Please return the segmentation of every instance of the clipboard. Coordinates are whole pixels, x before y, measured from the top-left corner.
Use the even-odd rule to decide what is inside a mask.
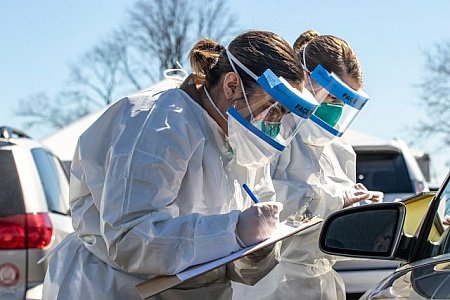
[[[312,217],[312,218],[303,222],[298,226],[294,227],[286,223],[286,221],[281,222],[270,238],[262,242],[242,249],[227,256],[208,262],[190,267],[183,271],[175,275],[159,276],[143,282],[135,286],[139,295],[143,299],[147,299],[156,295],[166,290],[174,287],[188,280],[199,276],[233,261],[241,258],[258,250],[275,243],[323,221],[323,219],[319,217]]]

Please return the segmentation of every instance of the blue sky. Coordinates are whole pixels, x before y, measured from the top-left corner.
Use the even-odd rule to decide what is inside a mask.
[[[423,52],[432,47],[435,43],[450,39],[450,2],[445,0],[423,1],[389,0],[365,1],[305,1],[301,0],[253,1],[230,0],[229,11],[237,17],[239,28],[268,30],[276,32],[292,43],[300,33],[308,29],[314,29],[323,34],[333,34],[345,39],[352,45],[359,57],[362,65],[366,89],[372,98],[352,125],[354,129],[386,139],[397,137],[405,140],[414,147],[431,153],[436,174],[442,176],[449,168],[443,167],[446,153],[438,152],[435,143],[414,138],[412,129],[419,120],[425,117],[420,101],[420,92],[415,86],[421,82],[426,67]],[[64,85],[68,74],[68,66],[124,21],[126,10],[134,1],[116,0],[67,0],[63,1],[51,0],[30,1],[16,0],[2,0],[0,4],[0,78],[2,94],[0,101],[0,125],[7,124],[23,129],[23,120],[13,115],[19,99],[40,91],[55,92]],[[40,139],[51,132],[43,130],[31,130],[31,135]]]

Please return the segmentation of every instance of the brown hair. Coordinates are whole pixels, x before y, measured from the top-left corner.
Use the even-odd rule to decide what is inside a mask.
[[[336,73],[340,78],[347,77],[347,76],[353,79],[361,86],[363,81],[359,60],[352,48],[347,42],[335,36],[329,35],[320,35],[317,31],[309,30],[300,35],[295,42],[293,47],[299,58],[309,71],[311,71],[319,64],[323,66],[327,71]],[[303,52],[306,51],[304,54],[306,62],[303,59]]]
[[[277,76],[281,76],[285,79],[300,83],[304,80],[299,58],[289,44],[279,36],[274,33],[265,31],[249,31],[238,36],[228,45],[228,50],[243,64],[259,77],[266,69],[271,69]],[[210,39],[201,39],[192,49],[189,56],[193,72],[197,79],[202,79],[202,84],[209,88],[218,84],[223,74],[233,71],[232,67],[229,62],[225,48],[216,42]],[[244,85],[251,92],[251,88],[257,83],[236,64],[234,64]]]

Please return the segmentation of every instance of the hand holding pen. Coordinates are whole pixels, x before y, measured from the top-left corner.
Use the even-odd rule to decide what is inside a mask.
[[[243,187],[255,204],[245,210],[240,214],[238,222],[236,226],[236,231],[239,238],[245,246],[249,246],[265,240],[270,237],[273,231],[279,223],[279,215],[283,207],[282,203],[273,201],[265,202],[259,202],[257,198],[245,183]]]

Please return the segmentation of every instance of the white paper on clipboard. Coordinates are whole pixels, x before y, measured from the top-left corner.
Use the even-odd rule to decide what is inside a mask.
[[[201,275],[228,263],[243,257],[255,251],[275,243],[323,221],[324,220],[318,217],[313,217],[312,219],[302,223],[297,228],[286,224],[286,221],[281,222],[270,238],[262,242],[240,250],[229,255],[212,261],[191,267],[175,275],[171,276],[157,277],[143,282],[137,285],[136,288],[142,299],[146,299],[158,294],[183,282]]]

